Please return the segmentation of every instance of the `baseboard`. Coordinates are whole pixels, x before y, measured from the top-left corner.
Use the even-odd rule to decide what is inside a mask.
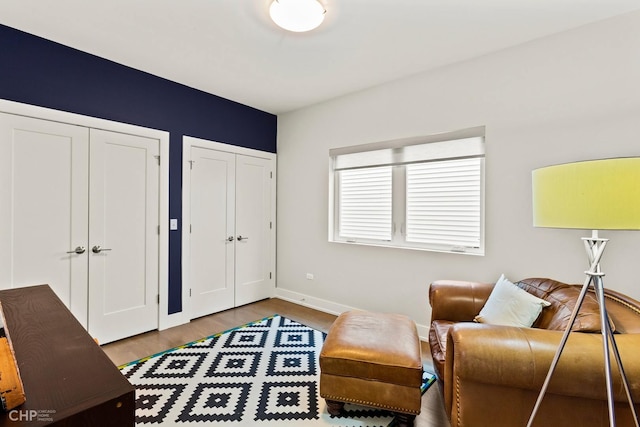
[[[275,297],[300,305],[330,314],[337,315],[350,310],[366,310],[366,308],[350,306],[292,291],[281,288],[276,288]],[[424,325],[416,324],[420,339],[424,341],[428,341],[428,334],[429,328]]]

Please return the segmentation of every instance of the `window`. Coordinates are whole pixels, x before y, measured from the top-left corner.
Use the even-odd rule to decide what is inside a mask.
[[[369,239],[387,241],[391,240],[392,234],[392,166],[358,169],[341,171],[339,180],[340,210],[339,235],[348,239]]]
[[[330,150],[331,167],[329,241],[476,254],[484,254],[483,228],[484,128],[480,127],[444,134],[334,149]]]

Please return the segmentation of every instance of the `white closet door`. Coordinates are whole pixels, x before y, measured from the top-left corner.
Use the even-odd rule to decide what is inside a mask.
[[[0,113],[0,288],[21,287],[40,284],[49,284],[85,328],[87,323],[87,281],[88,161],[88,143],[89,133],[87,128],[27,117]]]
[[[104,343],[158,328],[158,291],[159,161],[159,141],[155,139],[92,129],[90,137],[90,191],[89,248],[89,333]]]
[[[183,176],[183,210],[185,221],[183,229],[183,284],[188,287],[188,310],[191,319],[274,296],[275,238],[275,186],[273,176],[276,156],[248,149],[240,149],[241,153],[224,144],[185,136],[183,150],[184,163]]]
[[[228,153],[196,147],[191,147],[190,192],[190,249],[189,272],[191,292],[191,319],[234,307],[234,247],[235,237],[234,233],[235,213],[235,154]]]
[[[237,155],[236,164],[236,233],[235,282],[236,306],[242,305],[272,296],[274,287],[270,269],[271,251],[271,186],[272,162],[267,159],[241,155]]]

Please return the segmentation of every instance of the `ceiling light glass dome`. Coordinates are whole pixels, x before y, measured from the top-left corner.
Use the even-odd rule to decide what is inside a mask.
[[[326,11],[321,3],[317,0],[274,0],[270,7],[270,14],[271,18],[277,25],[286,30],[294,32],[305,32],[316,28],[323,22]]]

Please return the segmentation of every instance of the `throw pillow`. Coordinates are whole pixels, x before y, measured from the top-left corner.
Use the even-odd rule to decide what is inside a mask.
[[[515,284],[520,288],[551,303],[549,309],[542,313],[533,326],[544,329],[564,331],[569,323],[570,318],[582,288],[581,285],[570,285],[547,278],[528,278]],[[601,332],[599,304],[594,294],[590,291],[585,297],[571,330],[575,332]],[[609,319],[611,330],[616,331],[613,321]]]
[[[531,327],[541,312],[543,308],[551,304],[519,288],[510,281],[501,275],[488,299],[480,312],[474,319],[476,322],[521,327]]]

